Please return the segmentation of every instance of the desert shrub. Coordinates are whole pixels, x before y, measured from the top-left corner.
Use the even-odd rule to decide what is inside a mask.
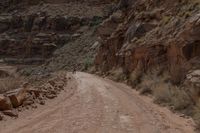
[[[100,24],[103,20],[103,18],[101,17],[95,16],[94,18],[93,16],[92,23],[91,21],[90,26],[95,26]]]
[[[198,101],[197,105],[194,107],[193,118],[195,120],[197,129],[200,129],[200,101]]]
[[[184,90],[185,89],[175,86],[171,88],[172,97],[171,98],[171,103],[174,107],[175,110],[182,110],[188,107],[191,103],[192,102],[188,95]]]
[[[140,82],[141,84],[141,79],[143,75],[144,69],[144,64],[141,62],[140,61],[134,71],[131,72],[129,76],[129,82],[132,87],[136,87]]]
[[[84,61],[84,70],[88,70],[93,64],[93,58],[89,57],[87,57]]]
[[[143,95],[151,94],[152,92],[152,88],[149,86],[142,86],[139,91],[140,94]]]
[[[144,74],[143,75],[141,79],[141,84],[139,85],[140,89],[140,94],[152,94],[152,90],[155,86],[156,85],[159,83],[164,83],[168,77],[163,71],[161,67],[156,67],[152,69]]]
[[[158,83],[158,85],[157,83],[153,89],[152,88],[153,92],[154,97],[155,95],[155,100],[154,101],[158,103],[170,103],[171,97],[172,96],[170,90],[170,85],[165,83]]]
[[[142,81],[140,85],[139,84],[140,91],[139,89],[140,93],[141,94],[151,94],[152,92],[152,88],[156,83],[154,82],[156,82],[153,76],[149,75],[144,75],[142,79],[140,80]]]
[[[4,93],[4,92],[16,89],[20,87],[21,84],[22,86],[22,79],[19,77],[14,77],[8,76],[10,77],[2,78],[0,80],[0,93]]]
[[[164,24],[168,24],[171,19],[171,17],[169,16],[163,16],[162,23],[162,24],[166,25]]]
[[[131,86],[135,87],[137,85],[140,83],[142,75],[142,72],[140,70],[136,70],[134,71],[130,74],[129,79]]]
[[[171,82],[176,85],[178,85],[185,79],[186,73],[186,69],[183,67],[179,65],[172,65],[170,69],[170,74]]]
[[[121,81],[126,80],[126,77],[122,68],[120,68],[122,67],[118,68],[112,71],[111,74],[113,80],[117,81]]]

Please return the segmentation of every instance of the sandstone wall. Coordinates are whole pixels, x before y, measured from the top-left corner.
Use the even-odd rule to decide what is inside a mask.
[[[198,36],[200,31],[199,14],[198,15],[199,3],[192,1],[166,1],[168,0],[156,1],[146,0],[142,1],[136,0],[131,6],[122,8],[122,10],[115,13],[108,19],[99,27],[98,31],[100,38],[101,45],[98,53],[96,57],[96,68],[104,71],[108,71],[114,68],[122,67],[124,70],[124,72],[131,73],[138,65],[144,71],[156,66],[157,65],[171,66],[176,64],[180,65],[185,64],[189,64],[189,62],[192,58],[200,56],[200,49],[199,38]]]

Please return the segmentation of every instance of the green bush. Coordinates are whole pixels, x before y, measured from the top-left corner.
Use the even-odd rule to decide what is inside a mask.
[[[88,70],[93,64],[94,60],[93,62],[93,58],[89,57],[87,57],[84,61],[84,70]]]

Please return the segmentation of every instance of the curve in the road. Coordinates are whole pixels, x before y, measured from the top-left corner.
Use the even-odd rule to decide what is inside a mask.
[[[194,128],[193,123],[191,119],[185,119],[174,114],[167,109],[154,104],[153,103],[150,98],[141,96],[135,91],[129,87],[123,84],[114,82],[113,81],[89,74],[78,72],[73,76],[70,86],[68,85],[65,91],[55,99],[47,102],[47,105],[39,107],[37,110],[24,112],[20,114],[19,118],[15,120],[10,120],[0,123],[0,133],[194,133]],[[73,95],[69,96],[69,88],[73,88]]]

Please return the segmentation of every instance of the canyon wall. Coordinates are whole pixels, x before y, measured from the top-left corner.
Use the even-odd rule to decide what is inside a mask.
[[[17,62],[18,59],[43,60],[47,58],[52,57],[53,52],[68,43],[76,40],[82,35],[93,28],[94,26],[99,24],[104,19],[107,17],[110,11],[108,11],[111,1],[106,1],[92,0],[88,1],[80,0],[75,1],[69,0],[47,0],[43,1],[33,0],[34,1],[26,0],[21,1],[15,0],[4,0],[0,2],[1,13],[0,11],[0,59],[5,58],[15,58]]]
[[[134,88],[139,90],[141,94],[152,93],[155,97],[155,101],[159,103],[166,103],[176,109],[183,110],[185,114],[195,116],[200,110],[197,106],[199,105],[200,91],[200,37],[199,39],[200,31],[200,4],[198,0],[158,0],[139,0],[131,1],[121,0],[117,7],[115,12],[98,27],[97,31],[98,37],[99,49],[95,59],[95,66],[96,70],[100,71],[105,75],[110,75],[116,80],[122,80],[133,86]]]
[[[137,0],[128,7],[122,7],[122,10],[119,10],[116,12],[99,27],[97,31],[100,37],[100,41],[101,45],[98,53],[96,57],[96,68],[104,71],[108,71],[114,68],[121,67],[124,69],[124,72],[131,73],[135,68],[140,67],[144,71],[153,67],[157,65],[164,65],[169,67],[172,65],[181,65],[187,63],[192,59],[200,56],[199,34],[200,30],[199,15],[199,3],[194,1],[168,1],[166,0],[158,1],[145,0],[141,1]]]

